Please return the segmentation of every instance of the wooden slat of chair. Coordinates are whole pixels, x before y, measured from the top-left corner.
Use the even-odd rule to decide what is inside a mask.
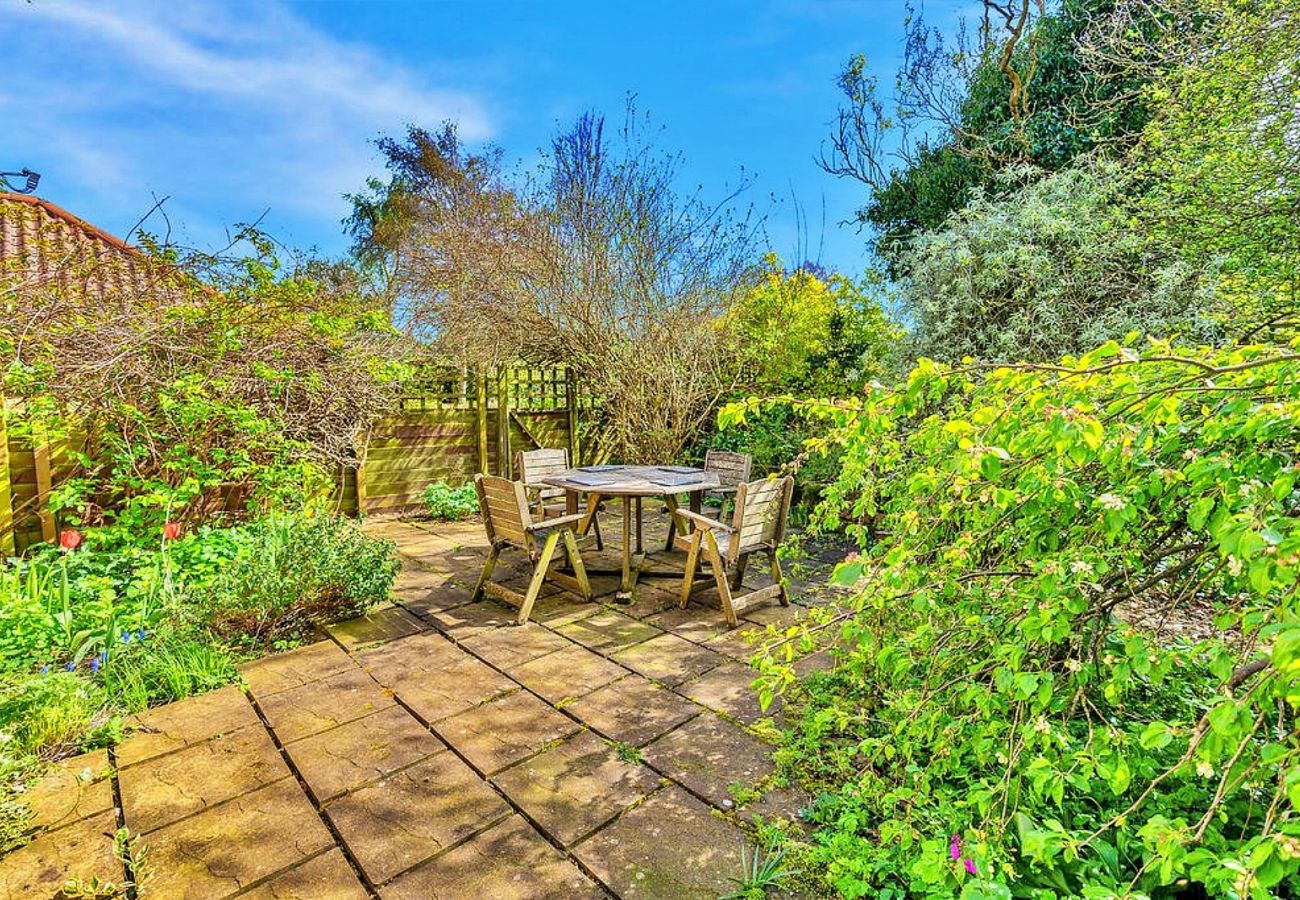
[[[474,477],[486,531],[491,548],[473,595],[476,600],[486,593],[517,605],[519,612],[516,623],[521,625],[527,622],[542,585],[548,578],[568,588],[576,589],[584,599],[591,600],[591,591],[573,528],[583,520],[583,513],[537,522],[532,520],[523,483],[480,474]],[[526,593],[521,594],[490,580],[501,553],[511,547],[526,552],[533,564],[533,574]],[[562,560],[555,555],[560,540],[564,543],[567,556],[574,570],[573,578],[551,569]],[[540,550],[538,544],[539,536],[543,538]]]
[[[724,615],[733,627],[738,625],[738,613],[775,595],[783,607],[790,604],[776,550],[784,538],[793,488],[793,477],[788,477],[740,484],[737,489],[735,511],[730,525],[687,511],[680,512],[695,528],[689,537],[688,556],[679,602],[681,609],[687,606],[701,555],[709,563],[719,594]],[[734,593],[740,589],[749,556],[756,552],[765,554],[769,560],[772,581],[770,585],[740,596]]]
[[[515,458],[515,470],[523,483],[538,517],[544,519],[551,513],[564,514],[567,510],[566,492],[562,489],[541,483],[543,478],[563,472],[571,468],[568,448],[543,448],[529,451],[517,451]],[[599,522],[593,511],[589,521],[579,534],[584,537],[588,527],[594,530],[598,550],[603,549],[603,537],[600,531]],[[546,502],[559,499],[558,503]]]

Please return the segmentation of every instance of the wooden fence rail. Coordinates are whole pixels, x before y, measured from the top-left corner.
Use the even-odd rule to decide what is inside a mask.
[[[573,460],[583,459],[579,438],[581,418],[590,405],[581,404],[579,386],[564,367],[534,368],[503,366],[484,372],[442,366],[425,369],[411,393],[401,399],[396,410],[377,421],[356,451],[357,465],[338,473],[337,507],[348,515],[410,512],[420,508],[423,489],[433,480],[463,485],[477,472],[510,475],[515,451],[546,447],[567,447]],[[5,424],[19,414],[12,404],[0,418],[0,558],[14,554],[35,543],[56,539],[58,524],[45,503],[51,490],[75,472],[62,448],[49,443],[40,427],[25,428],[21,437]]]

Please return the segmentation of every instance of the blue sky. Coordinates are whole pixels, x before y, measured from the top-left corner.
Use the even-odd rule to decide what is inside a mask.
[[[902,48],[902,0],[773,0],[769,2],[351,2],[249,3],[202,0],[90,2],[5,0],[0,12],[6,54],[0,66],[0,169],[33,168],[44,176],[38,193],[114,233],[124,234],[163,196],[173,238],[191,246],[217,246],[230,225],[266,214],[262,225],[288,245],[336,254],[347,248],[340,221],[349,209],[342,197],[382,169],[371,140],[411,122],[431,126],[452,117],[470,142],[494,141],[513,160],[527,166],[557,127],[591,108],[618,120],[629,92],[663,130],[660,142],[685,156],[682,187],[720,198],[747,172],[756,181],[743,197],[768,217],[771,244],[787,261],[803,255],[844,271],[859,272],[867,264],[866,238],[842,222],[864,198],[863,186],[823,174],[814,161],[837,107],[835,74],[850,53],[865,52],[884,84],[890,84]],[[958,0],[931,1],[928,17],[951,16]],[[792,193],[809,221],[804,237],[799,236]],[[146,227],[158,233],[168,226],[155,215]]]

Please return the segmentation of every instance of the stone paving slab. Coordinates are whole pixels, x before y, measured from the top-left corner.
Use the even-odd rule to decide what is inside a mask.
[[[371,882],[381,884],[509,815],[510,807],[472,770],[451,753],[440,753],[360,790],[346,795],[325,807],[325,813]]]
[[[227,896],[331,847],[332,838],[294,779],[285,779],[163,828],[145,838],[155,874],[149,885],[148,896],[163,898],[174,897],[214,898]]]
[[[417,670],[405,675],[400,675],[388,685],[395,696],[425,722],[432,724],[482,704],[517,689],[516,683],[463,651],[459,651],[460,656],[448,661],[437,671]]]
[[[606,896],[605,892],[592,882],[569,860],[532,829],[522,817],[514,815],[458,847],[397,879],[381,891],[381,897],[415,900],[462,900],[467,897],[486,900],[595,900]]]
[[[356,663],[342,648],[332,641],[325,640],[295,650],[260,659],[239,668],[245,682],[257,697],[263,697],[325,678],[356,667]]]
[[[534,622],[529,622],[522,626],[503,628],[479,633],[464,639],[463,646],[476,656],[496,667],[507,671],[544,655],[573,646],[572,642],[545,627]]]
[[[423,675],[433,677],[448,667],[468,658],[468,653],[440,633],[427,632],[422,634],[397,640],[358,652],[355,657],[365,671],[380,684],[389,687],[402,680]]]
[[[21,796],[32,813],[31,826],[41,830],[53,830],[114,808],[114,802],[109,761],[107,751],[100,749],[69,758],[56,764]]]
[[[437,725],[439,735],[481,772],[489,775],[532,755],[549,743],[577,731],[580,726],[569,718],[525,691],[518,691],[442,721]]]
[[[765,628],[751,623],[746,623],[743,619],[740,627],[721,633],[705,642],[705,647],[728,656],[738,661],[747,663],[754,655],[767,632]]]
[[[231,686],[150,710],[133,718],[128,725],[136,730],[116,748],[115,754],[118,766],[126,766],[209,739],[217,735],[260,724],[260,720],[247,697],[239,687]]]
[[[461,640],[475,633],[490,629],[513,625],[517,617],[517,611],[491,600],[480,600],[452,608],[433,611],[425,616],[436,628]]]
[[[703,643],[732,629],[720,609],[705,608],[693,602],[687,608],[682,609],[675,606],[645,620],[650,624],[683,638],[698,643]]]
[[[351,789],[444,750],[446,745],[430,732],[403,708],[395,706],[285,746],[285,750],[318,802],[325,802]]]
[[[666,689],[658,686],[637,675],[630,675],[591,693],[567,706],[566,710],[608,737],[633,746],[641,746],[699,713],[701,708]]]
[[[394,705],[393,697],[363,670],[353,669],[314,682],[274,694],[264,699],[258,698],[261,709],[282,743],[289,743]]]
[[[367,900],[370,895],[360,882],[341,851],[336,848],[311,859],[275,877],[246,893],[239,895],[242,900]]]
[[[656,636],[661,633],[659,629],[619,612],[606,610],[592,616],[560,626],[557,630],[570,639],[597,652],[611,653]]]
[[[672,634],[665,633],[612,654],[612,660],[646,677],[674,686],[714,668],[724,661],[726,657]]]
[[[424,631],[429,627],[413,614],[400,607],[390,606],[353,619],[326,627],[327,633],[345,648],[352,649],[394,640]]]
[[[745,841],[741,831],[711,813],[708,807],[677,786],[662,789],[573,850],[578,859],[620,897],[650,900],[712,900],[736,888],[729,879],[741,874],[741,848]]]
[[[735,783],[748,790],[773,775],[772,747],[760,741],[738,726],[729,723],[712,713],[707,712],[646,746],[643,751],[647,761],[683,786],[720,808],[730,809],[737,803],[730,788]]]
[[[582,732],[532,758],[496,775],[493,781],[518,807],[560,844],[568,846],[582,839],[659,786],[660,778],[654,771],[637,763],[624,761],[611,746],[590,732]]]
[[[73,879],[109,881],[118,884],[124,879],[125,873],[115,854],[113,836],[117,829],[116,818],[111,810],[82,820],[50,833],[36,838],[25,846],[0,857],[0,897],[4,900],[30,900],[55,896],[66,881]]]
[[[758,674],[748,666],[740,663],[728,663],[679,686],[678,691],[696,702],[749,726],[764,717],[777,717],[781,708],[781,698],[775,698],[767,711],[763,711],[756,693],[751,687]]]
[[[560,703],[563,699],[579,697],[628,674],[628,670],[584,647],[568,644],[566,648],[530,661],[510,670],[510,677],[553,704]]]
[[[267,732],[260,728],[245,728],[121,770],[119,780],[125,824],[135,832],[146,833],[278,780],[286,778],[291,774]]]

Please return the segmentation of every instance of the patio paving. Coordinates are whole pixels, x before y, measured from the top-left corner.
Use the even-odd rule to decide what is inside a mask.
[[[119,746],[62,762],[29,793],[39,833],[29,845],[0,859],[0,898],[51,897],[69,877],[120,881],[130,875],[113,854],[113,834],[123,826],[142,836],[154,874],[142,895],[149,897],[365,898],[714,897],[733,888],[750,817],[793,817],[806,798],[773,784],[770,748],[751,727],[766,716],[750,689],[749,639],[769,622],[781,626],[800,612],[761,606],[744,615],[740,628],[728,629],[707,589],[685,611],[676,609],[677,580],[642,581],[634,604],[613,604],[614,579],[592,579],[600,594],[593,603],[548,586],[527,626],[514,627],[513,610],[492,600],[470,601],[470,589],[487,549],[481,525],[385,522],[369,529],[396,542],[405,564],[390,604],[361,618],[329,626],[319,642],[244,666],[243,683],[143,713]],[[650,511],[646,548],[662,548],[667,524]],[[650,563],[680,569],[681,561],[659,551]],[[502,569],[500,578],[523,578],[523,568]]]

